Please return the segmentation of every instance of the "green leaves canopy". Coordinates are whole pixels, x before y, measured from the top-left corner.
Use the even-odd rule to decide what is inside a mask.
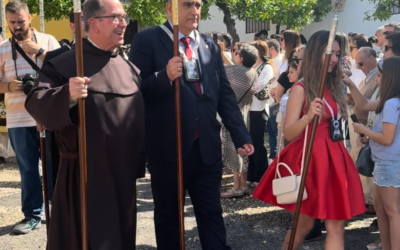
[[[365,16],[366,15],[364,19],[368,21],[377,21],[375,20],[383,21],[388,20],[391,18],[392,14],[392,8],[395,7],[400,8],[400,2],[397,0],[367,0],[368,2],[372,3],[376,6],[375,7],[373,11],[372,10],[365,12]],[[362,0],[360,1],[364,1],[366,0]]]
[[[44,0],[44,18],[46,21],[63,19],[64,17],[68,17],[70,12],[73,8],[73,1],[71,0]],[[29,8],[30,12],[30,13],[34,13],[39,14],[39,1],[37,0],[27,0],[26,2]]]

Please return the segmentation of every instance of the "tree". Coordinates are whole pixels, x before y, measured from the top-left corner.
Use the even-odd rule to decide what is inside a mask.
[[[55,20],[59,20],[63,18],[68,17],[70,12],[73,8],[73,1],[71,0],[44,0],[44,18],[46,21]],[[37,0],[26,0],[27,4],[29,8],[31,14],[39,14],[39,1]]]
[[[376,21],[376,20],[383,21],[388,20],[391,18],[392,14],[392,9],[396,7],[400,9],[400,1],[396,0],[367,0],[369,2],[374,4],[375,6],[374,11],[369,11],[365,12],[365,16],[364,20],[371,21],[371,20]],[[361,0],[361,1],[365,1],[366,0]]]

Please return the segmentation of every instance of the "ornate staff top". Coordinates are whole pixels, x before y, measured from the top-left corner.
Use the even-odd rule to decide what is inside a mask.
[[[74,8],[74,13],[81,13],[81,0],[73,0]]]
[[[335,38],[337,27],[338,22],[338,18],[337,14],[343,11],[345,4],[346,0],[332,0],[332,10],[335,15],[333,19],[330,31],[330,33],[327,47],[326,54],[332,54],[333,45]]]
[[[177,25],[179,24],[178,9],[178,0],[172,0],[172,21],[173,25]]]

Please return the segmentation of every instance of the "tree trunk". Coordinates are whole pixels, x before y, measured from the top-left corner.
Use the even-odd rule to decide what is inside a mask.
[[[276,34],[279,34],[280,32],[280,26],[278,23],[276,26]]]
[[[228,32],[231,36],[233,40],[232,41],[232,47],[233,49],[233,45],[240,40],[235,27],[235,21],[232,17],[231,11],[230,10],[227,6],[226,4],[220,2],[216,2],[216,6],[220,8],[223,12],[224,14],[223,21],[227,28],[227,34]]]

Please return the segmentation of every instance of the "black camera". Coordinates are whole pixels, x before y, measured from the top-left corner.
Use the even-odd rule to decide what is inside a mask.
[[[36,79],[36,77],[35,77],[30,74],[26,74],[23,78],[20,78],[17,80],[22,81],[23,87],[23,91],[27,96],[33,87],[35,83]]]

